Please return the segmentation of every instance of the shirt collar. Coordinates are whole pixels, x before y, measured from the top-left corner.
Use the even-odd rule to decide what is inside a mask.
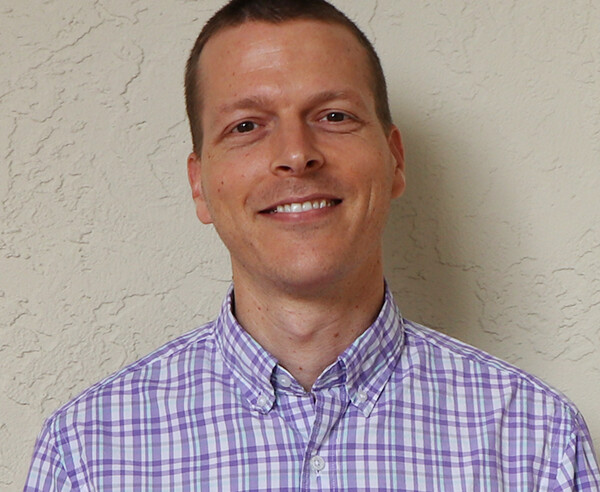
[[[404,340],[404,331],[403,320],[386,283],[383,305],[376,319],[371,326],[348,347],[319,377],[313,386],[314,391],[339,385],[345,385],[348,398],[365,416],[369,415],[392,373],[401,353]],[[216,340],[226,364],[241,388],[243,397],[252,408],[262,413],[267,413],[274,406],[276,395],[272,382],[277,364],[277,360],[259,345],[240,325],[233,314],[233,286],[231,286],[223,303],[216,325]]]
[[[222,305],[221,310],[216,322],[215,336],[217,344],[222,354],[226,365],[241,389],[243,398],[253,409],[266,414],[275,404],[275,392],[271,382],[271,376],[277,363],[276,359],[258,344],[242,327],[233,314],[233,284],[229,289]]]
[[[360,335],[338,358],[335,362],[321,374],[313,386],[314,390],[336,384],[340,379],[346,387],[346,392],[351,403],[355,406],[366,416],[370,414],[392,373],[399,359],[404,341],[404,330],[403,319],[386,282],[385,289],[384,302],[376,319],[371,326]]]

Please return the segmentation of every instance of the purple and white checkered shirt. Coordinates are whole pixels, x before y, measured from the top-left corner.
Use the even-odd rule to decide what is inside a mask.
[[[241,328],[231,312],[231,290],[217,320],[169,343],[157,351],[99,383],[59,410],[47,421],[37,444],[25,491],[57,491],[250,491],[254,490],[391,491],[600,491],[600,475],[585,422],[571,402],[534,378],[482,352],[402,318],[388,290],[378,319],[317,379],[310,394]]]

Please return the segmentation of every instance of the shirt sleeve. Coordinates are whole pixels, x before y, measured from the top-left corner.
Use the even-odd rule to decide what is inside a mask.
[[[61,456],[55,442],[48,421],[44,427],[36,443],[32,460],[27,479],[24,488],[24,492],[65,492],[73,490]]]
[[[557,475],[553,492],[596,492],[600,491],[600,472],[588,429],[581,415],[578,415],[576,422],[576,427],[573,431],[567,443]]]

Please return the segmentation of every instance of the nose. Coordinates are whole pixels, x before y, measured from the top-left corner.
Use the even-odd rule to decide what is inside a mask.
[[[308,124],[302,121],[280,121],[277,129],[272,136],[274,149],[273,158],[271,165],[271,171],[276,174],[281,175],[301,175],[308,171],[313,171],[321,167],[325,161],[315,141],[315,137]]]

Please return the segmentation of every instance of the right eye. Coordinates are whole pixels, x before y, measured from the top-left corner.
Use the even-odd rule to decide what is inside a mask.
[[[323,119],[329,122],[341,122],[345,121],[349,119],[349,117],[346,113],[339,111],[329,111]]]
[[[232,131],[234,133],[245,133],[250,132],[256,129],[257,128],[257,124],[251,121],[243,121],[234,127]]]

